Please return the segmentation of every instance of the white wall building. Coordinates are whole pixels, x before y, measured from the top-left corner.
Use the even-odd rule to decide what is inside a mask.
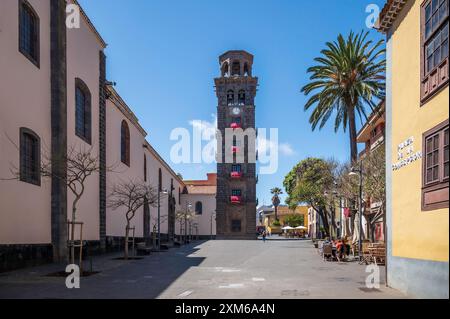
[[[126,221],[123,210],[110,208],[108,202],[112,187],[119,182],[131,180],[144,182],[167,191],[167,195],[161,196],[161,231],[163,240],[173,240],[176,234],[176,212],[182,210],[186,201],[202,204],[202,213],[196,216],[199,234],[205,236],[215,233],[215,184],[203,187],[189,182],[185,184],[150,144],[146,139],[147,134],[130,108],[106,79],[105,42],[81,8],[80,28],[66,29],[66,4],[78,4],[76,0],[9,0],[0,2],[0,75],[0,82],[0,271],[55,260],[65,260],[67,253],[67,220],[71,220],[72,193],[60,179],[40,177],[40,163],[46,159],[64,158],[69,151],[87,151],[99,161],[101,169],[86,180],[86,189],[78,205],[76,220],[83,223],[83,239],[88,244],[90,253],[102,252],[119,247],[125,234]],[[141,207],[132,221],[137,241],[150,241],[156,220],[157,207]],[[62,165],[52,165],[52,172],[66,173]]]

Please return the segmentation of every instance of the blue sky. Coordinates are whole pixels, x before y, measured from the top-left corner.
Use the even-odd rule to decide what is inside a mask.
[[[94,0],[80,0],[81,4],[108,45],[107,54],[108,79],[117,82],[116,89],[135,113],[148,133],[148,140],[177,172],[181,173],[186,179],[204,179],[207,172],[215,172],[215,165],[197,164],[172,164],[170,160],[170,149],[175,142],[169,140],[170,132],[177,127],[184,127],[191,130],[190,121],[195,120],[213,121],[217,103],[213,79],[219,75],[218,56],[228,50],[243,49],[255,55],[253,74],[259,77],[259,88],[256,100],[256,122],[258,127],[279,128],[279,142],[285,145],[284,152],[280,153],[278,170],[276,174],[260,176],[257,191],[260,204],[271,202],[270,188],[277,186],[282,187],[284,177],[298,161],[309,156],[330,157],[343,161],[349,158],[349,137],[341,131],[335,135],[332,122],[320,131],[312,132],[308,122],[309,114],[302,111],[306,98],[300,92],[300,88],[309,81],[306,71],[327,41],[335,40],[339,33],[348,34],[350,30],[359,31],[366,30],[366,6],[373,3],[382,8],[385,0],[232,0],[228,1],[210,0]],[[371,30],[370,38],[377,40],[382,38],[381,34]]]

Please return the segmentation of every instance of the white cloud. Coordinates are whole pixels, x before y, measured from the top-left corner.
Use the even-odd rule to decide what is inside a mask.
[[[217,118],[216,114],[211,114],[212,121],[193,120],[189,121],[189,125],[193,126],[194,129],[200,132],[201,132],[203,138],[208,139],[210,139],[215,133],[217,126]]]
[[[289,143],[283,143],[279,145],[279,152],[284,155],[286,156],[290,156],[295,154],[295,152],[292,147]]]
[[[258,152],[265,154],[270,153],[272,153],[276,151],[276,143],[263,137],[259,136],[257,142],[257,146]],[[291,156],[295,154],[295,152],[292,147],[289,143],[280,143],[282,144],[278,144],[278,152],[283,155],[286,156]]]

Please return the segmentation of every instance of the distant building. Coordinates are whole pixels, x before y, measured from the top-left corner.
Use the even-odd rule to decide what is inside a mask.
[[[279,205],[277,211],[277,216],[280,223],[280,227],[273,227],[273,223],[275,220],[275,212],[273,206],[269,209],[265,210],[263,213],[263,222],[264,226],[268,229],[277,229],[287,225],[286,217],[293,215],[299,215],[303,216],[303,225],[299,226],[304,226],[308,228],[308,229],[304,230],[305,233],[308,233],[309,226],[308,220],[308,206],[297,206],[295,210],[290,209],[287,205]]]
[[[181,197],[181,212],[182,212],[189,208],[189,204],[192,206],[193,218],[187,230],[192,232],[193,235],[197,235],[202,239],[206,239],[215,238],[216,234],[216,203],[217,181],[217,173],[207,173],[207,180],[184,180],[185,187]],[[178,234],[184,234],[184,223],[177,223],[176,228]]]
[[[357,142],[365,145],[364,149],[359,153],[359,158],[363,159],[365,156],[367,154],[379,147],[384,147],[385,135],[385,103],[384,101],[376,108],[375,108],[365,124],[360,130],[357,135]]]
[[[12,178],[11,170],[13,166],[19,170],[20,180],[0,180],[0,272],[16,268],[54,261],[67,260],[67,221],[71,218],[72,194],[60,176],[65,173],[64,164],[51,166],[53,178],[43,178],[40,173],[41,161],[47,158],[64,158],[71,149],[87,152],[99,161],[100,169],[86,180],[84,195],[78,203],[76,221],[83,222],[83,242],[89,246],[89,253],[99,253],[123,248],[126,220],[123,209],[112,209],[108,204],[108,199],[114,185],[121,181],[140,181],[148,183],[155,189],[167,190],[167,194],[161,198],[160,212],[162,217],[161,236],[164,241],[173,241],[175,234],[175,212],[181,209],[181,193],[186,185],[146,139],[147,134],[132,110],[106,78],[107,66],[105,52],[106,44],[82,8],[79,29],[67,29],[64,19],[51,17],[66,17],[66,4],[79,4],[76,0],[32,0],[26,1],[0,1],[1,42],[0,73],[5,75],[0,82],[0,179]],[[148,242],[153,238],[152,233],[157,214],[157,208],[147,204],[137,210],[131,224],[137,242]],[[112,171],[106,167],[115,167]]]
[[[316,210],[312,207],[308,207],[307,213],[308,215],[308,231],[309,237],[314,239],[319,238],[319,239],[324,238],[323,226],[323,222],[322,219]]]
[[[273,206],[262,205],[258,207],[257,208],[257,215],[256,213],[257,226],[265,226],[265,223],[264,223],[266,215],[270,214],[274,211]]]
[[[363,161],[367,155],[379,148],[385,148],[385,102],[383,101],[372,113],[369,117],[365,125],[362,127],[357,136],[357,143],[363,143],[365,147],[359,154],[359,159]],[[370,215],[372,218],[376,219],[374,224],[370,229],[364,229],[367,236],[373,229],[373,239],[376,241],[384,241],[384,221],[382,217],[380,218],[377,217],[381,204],[380,202],[375,202],[370,198],[365,198],[365,217]],[[369,223],[364,217],[363,222],[366,228],[367,228]]]

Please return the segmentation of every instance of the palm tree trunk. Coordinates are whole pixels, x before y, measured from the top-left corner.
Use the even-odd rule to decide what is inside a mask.
[[[275,217],[275,221],[278,221],[277,208],[277,206],[274,207]]]
[[[357,160],[358,155],[357,150],[357,135],[355,119],[355,111],[353,106],[349,106],[348,109],[348,116],[349,132],[350,142],[351,160],[352,164],[356,162]]]

